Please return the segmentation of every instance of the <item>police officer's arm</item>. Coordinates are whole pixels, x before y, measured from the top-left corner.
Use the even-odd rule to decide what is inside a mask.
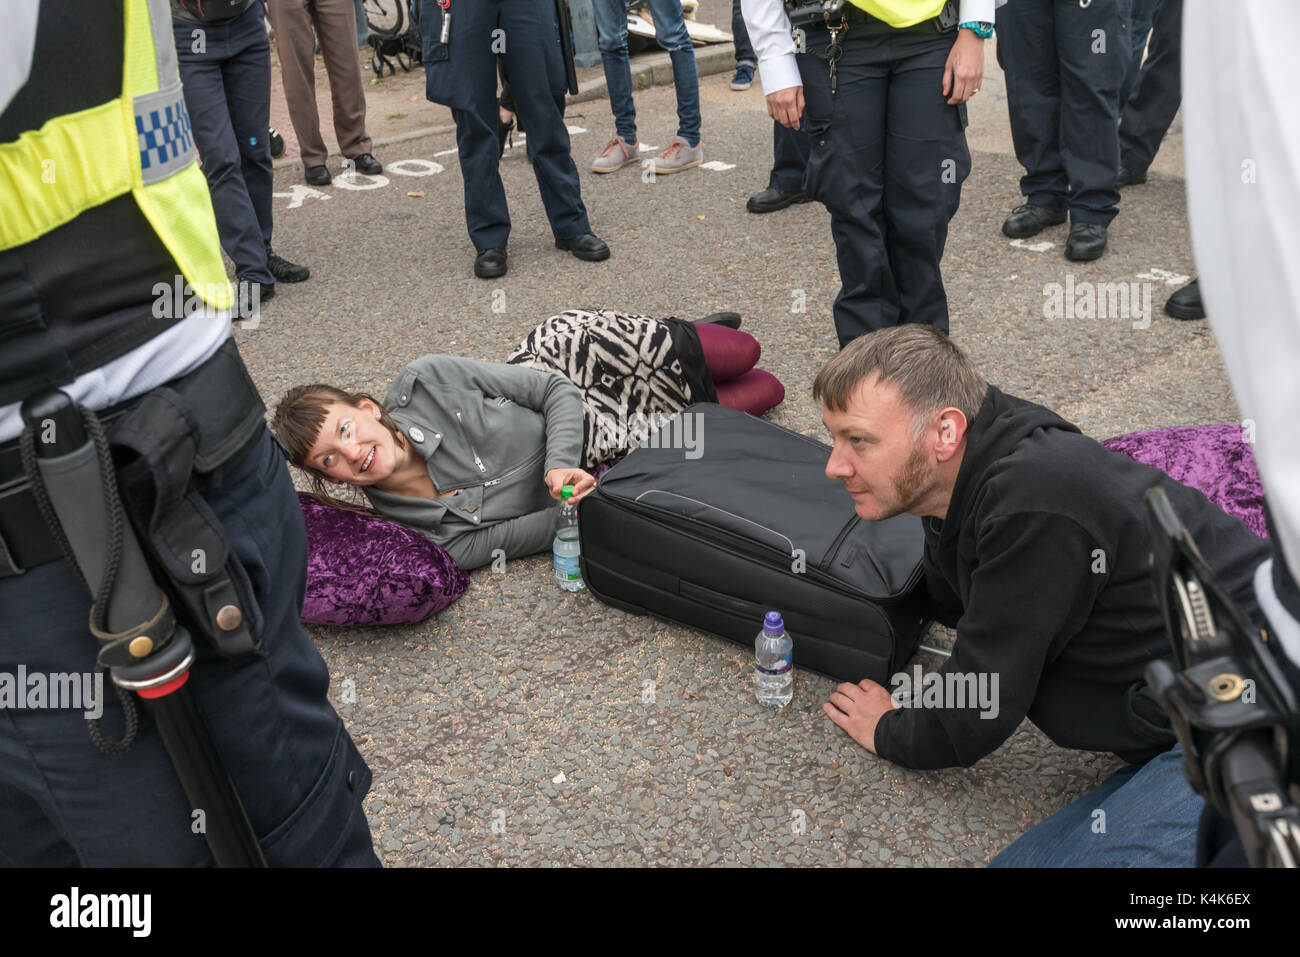
[[[516,365],[488,362],[446,355],[424,355],[407,366],[422,378],[459,389],[476,389],[487,396],[502,396],[544,415],[546,432],[545,471],[579,468],[582,461],[583,422],[582,394],[574,384],[559,375]]]
[[[442,545],[464,570],[470,570],[490,563],[497,557],[494,553],[500,548],[506,558],[517,558],[544,551],[551,547],[555,533],[555,512],[551,509],[545,509],[482,528],[471,529]]]
[[[958,708],[946,700],[937,707],[921,698],[920,706],[894,709],[889,693],[873,682],[841,685],[824,708],[829,717],[858,741],[881,756],[906,767],[926,769],[971,765],[1003,743],[1020,725],[1036,697],[1042,673],[1070,639],[1083,628],[1107,575],[1092,573],[1094,539],[1079,523],[1048,512],[999,516],[985,521],[976,546],[978,566],[972,576],[969,602],[958,624],[953,653],[938,675],[972,675],[962,688],[982,689],[993,697]]]
[[[979,89],[983,76],[984,40],[969,29],[959,29],[945,65],[942,83],[942,92],[950,105],[964,103]],[[959,23],[994,23],[996,0],[961,0],[959,8]]]
[[[784,125],[797,130],[804,107],[802,81],[795,56],[795,48],[790,23],[781,0],[741,0],[742,12],[751,42],[757,56],[760,76],[767,103],[769,115]]]

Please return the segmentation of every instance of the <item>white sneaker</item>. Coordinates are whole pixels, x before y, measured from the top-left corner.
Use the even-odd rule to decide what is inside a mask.
[[[668,146],[657,156],[645,164],[657,174],[673,173],[701,165],[703,161],[702,142],[692,148],[683,137],[676,136]]]
[[[596,173],[607,173],[615,171],[637,161],[639,154],[639,142],[630,144],[617,136],[608,142],[602,151],[593,162],[592,171]]]

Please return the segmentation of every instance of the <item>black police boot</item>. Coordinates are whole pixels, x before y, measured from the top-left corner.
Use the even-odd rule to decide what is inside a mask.
[[[1104,252],[1107,244],[1107,227],[1101,224],[1087,223],[1072,223],[1066,245],[1065,258],[1075,261],[1086,261],[1098,259]]]
[[[577,258],[588,261],[600,261],[610,257],[610,248],[591,232],[576,237],[564,238],[556,238],[555,244],[558,249],[569,251]]]
[[[330,185],[332,180],[331,175],[326,165],[317,165],[315,166],[307,167],[305,171],[305,180],[309,185],[318,186],[323,186]]]
[[[1121,188],[1133,185],[1139,185],[1147,182],[1147,175],[1146,171],[1136,171],[1121,167],[1117,176],[1116,183],[1117,188]]]
[[[474,266],[475,275],[479,278],[488,279],[495,278],[505,275],[507,271],[507,254],[505,249],[493,248],[478,253]]]
[[[1199,279],[1194,279],[1188,284],[1174,292],[1167,301],[1164,308],[1166,313],[1172,317],[1181,320],[1194,320],[1207,318],[1199,289]]]
[[[310,277],[310,271],[308,267],[291,263],[274,253],[273,249],[268,244],[266,248],[268,269],[277,281],[283,282],[294,283],[305,281]]]
[[[1027,238],[1037,234],[1047,227],[1064,223],[1067,217],[1065,211],[1057,212],[1042,206],[1026,203],[1013,211],[1004,222],[1002,229],[1004,235],[1013,238]]]
[[[802,190],[789,190],[772,187],[750,196],[745,207],[750,213],[761,214],[786,208],[790,205],[809,202],[811,198],[808,193]]]

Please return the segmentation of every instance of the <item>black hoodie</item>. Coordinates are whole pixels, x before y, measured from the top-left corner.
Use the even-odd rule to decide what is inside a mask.
[[[1150,541],[1142,493],[1160,483],[1211,567],[1249,616],[1259,618],[1251,584],[1254,568],[1268,556],[1266,543],[1199,493],[1121,454],[1112,453],[1049,410],[990,388],[970,430],[946,519],[925,518],[925,576],[934,618],[958,631],[952,655],[940,673],[998,675],[997,714],[989,707],[908,707],[885,713],[874,732],[877,753],[899,764],[921,769],[971,765],[1006,740],[1026,716],[1062,747],[1113,752],[1128,762],[1144,762],[1176,742],[1168,721],[1143,680],[1143,670],[1150,659],[1171,657],[1171,647],[1154,597],[1149,570]]]

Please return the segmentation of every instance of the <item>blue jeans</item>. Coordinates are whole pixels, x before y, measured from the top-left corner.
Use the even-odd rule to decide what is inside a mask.
[[[989,867],[1195,867],[1197,831],[1204,800],[1193,791],[1182,772],[1180,745],[1142,765],[1127,765],[1096,788],[1025,833],[994,858]]]
[[[701,119],[700,112],[698,70],[693,46],[687,32],[680,0],[648,0],[659,45],[670,53],[676,92],[679,125],[677,133],[692,147],[699,145]],[[594,0],[594,10],[605,75],[618,136],[630,143],[637,141],[631,69],[628,55],[626,4],[623,0]]]
[[[757,67],[757,58],[750,39],[745,21],[742,14],[741,0],[732,0],[732,27],[735,56],[735,62],[738,67],[746,64]]]

